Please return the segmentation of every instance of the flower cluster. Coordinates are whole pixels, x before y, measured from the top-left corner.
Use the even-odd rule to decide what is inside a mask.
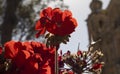
[[[22,42],[10,41],[4,44],[5,53],[4,51],[4,58],[8,59],[7,60],[6,62],[8,70],[5,72],[9,72],[6,74],[54,74],[54,63],[56,63],[52,60],[54,60],[55,52],[54,53],[55,49],[53,48],[47,48],[44,44],[37,42],[32,41],[30,42]]]
[[[77,22],[75,18],[72,17],[72,15],[71,11],[67,10],[65,10],[63,11],[58,8],[51,9],[53,8],[49,7],[45,9],[41,12],[40,11],[40,16],[41,18],[37,21],[35,29],[39,31],[36,35],[37,37],[41,34],[43,34],[47,31],[46,30],[51,33],[55,35],[63,36],[71,34],[77,26]]]
[[[59,62],[60,74],[65,74],[66,71],[67,73],[68,74],[72,74],[76,73],[79,74],[92,72],[97,73],[99,72],[100,73],[102,68],[104,64],[104,62],[101,62],[101,58],[103,55],[100,50],[97,50],[93,51],[92,47],[90,47],[92,48],[87,51],[83,51],[83,52],[79,50],[78,50],[76,54],[71,54],[70,50],[69,52],[68,50],[67,53],[63,54],[61,52],[58,58]],[[69,68],[69,69],[64,68],[64,64],[66,64]]]
[[[40,19],[37,21],[35,29],[39,31],[36,35],[36,37],[39,37],[39,35],[45,34],[46,30],[48,33],[48,35],[47,33],[45,37],[47,40],[46,44],[49,48],[49,46],[56,47],[58,48],[60,43],[67,43],[65,42],[69,41],[70,34],[75,31],[76,26],[77,28],[77,23],[76,19],[72,17],[72,15],[71,11],[67,10],[65,10],[63,11],[58,8],[51,9],[53,8],[49,7],[45,9],[40,12]]]

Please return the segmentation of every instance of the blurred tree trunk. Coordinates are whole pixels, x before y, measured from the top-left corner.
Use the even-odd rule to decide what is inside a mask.
[[[12,32],[13,28],[17,25],[17,21],[16,12],[18,6],[21,0],[6,0],[6,6],[4,14],[4,20],[1,26],[1,33],[2,31],[1,36],[1,43],[3,44],[8,41],[11,40],[12,36]]]
[[[103,59],[105,63],[104,70],[103,68],[102,74],[120,74],[120,0],[111,0],[109,5],[106,10],[101,9],[97,8],[95,8],[96,13],[92,11],[87,20],[87,24],[89,33],[90,40],[92,36],[92,39],[93,41],[102,40],[94,46],[95,48],[95,50],[99,48],[101,48],[102,52],[104,53],[104,57]],[[92,0],[91,6],[92,5],[93,5],[93,8],[91,8],[91,10],[96,6],[92,4],[94,4],[94,3],[100,1],[98,0]]]

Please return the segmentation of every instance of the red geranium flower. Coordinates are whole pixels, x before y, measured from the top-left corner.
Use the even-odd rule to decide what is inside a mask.
[[[55,48],[47,48],[45,44],[38,42],[20,42],[10,41],[6,43],[5,44],[5,58],[10,59],[11,59],[12,66],[13,65],[15,65],[11,68],[17,73],[19,72],[19,74],[54,74],[54,64]],[[13,73],[12,71],[11,73]]]
[[[63,36],[70,34],[73,32],[77,25],[77,23],[76,19],[72,17],[72,15],[71,11],[67,10],[65,10],[63,11],[58,8],[55,8],[53,9],[49,7],[45,9],[40,13],[41,18],[37,21],[35,29],[39,31],[36,35],[37,38],[40,34],[44,34],[46,30],[51,33],[56,35]]]

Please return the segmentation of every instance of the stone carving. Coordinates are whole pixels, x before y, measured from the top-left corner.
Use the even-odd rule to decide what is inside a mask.
[[[95,41],[95,42],[99,41],[98,43],[94,45],[94,50],[98,49],[99,48],[103,51],[104,55],[103,61],[104,60],[106,62],[105,66],[103,70],[103,74],[120,74],[120,54],[119,56],[120,52],[120,0],[111,0],[111,1],[107,9],[105,10],[102,9],[102,2],[99,0],[92,0],[91,5],[90,3],[91,13],[88,17],[87,22],[89,37],[89,42]]]

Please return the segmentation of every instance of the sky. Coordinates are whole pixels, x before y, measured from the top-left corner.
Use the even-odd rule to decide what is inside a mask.
[[[67,52],[65,51],[70,50],[72,52],[76,52],[78,48],[78,44],[80,43],[80,47],[79,45],[80,50],[87,50],[89,45],[87,44],[89,43],[88,39],[88,35],[86,21],[85,21],[90,13],[91,12],[89,6],[89,5],[92,0],[76,0],[78,1],[74,0],[64,0],[64,3],[69,6],[69,10],[73,13],[73,17],[75,17],[78,23],[78,27],[74,30],[76,31],[72,33],[71,36],[70,41],[66,44],[62,44],[60,45],[60,49],[64,51],[62,52]],[[103,3],[103,9],[105,9],[108,5],[110,0],[101,0]]]

